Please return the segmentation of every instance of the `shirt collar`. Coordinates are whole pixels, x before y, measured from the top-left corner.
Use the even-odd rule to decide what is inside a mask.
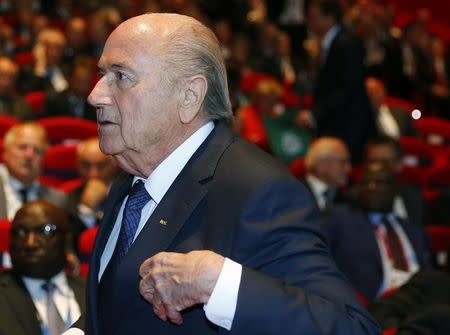
[[[382,225],[383,223],[382,221],[385,216],[389,221],[391,221],[395,219],[395,215],[391,212],[386,214],[387,213],[375,212],[369,212],[368,216],[371,223],[376,226]]]
[[[312,192],[316,195],[322,196],[325,191],[329,188],[324,182],[315,176],[311,174],[306,174],[308,175],[304,178],[309,182]]]
[[[215,125],[211,120],[200,128],[171,153],[167,158],[162,161],[146,180],[139,177],[134,177],[133,184],[136,180],[140,179],[144,180],[146,190],[158,205],[171,185],[195,152],[205,140],[212,131]]]
[[[57,290],[63,295],[68,296],[72,293],[69,287],[66,275],[63,270],[49,280],[39,278],[35,278],[24,276],[22,276],[25,285],[30,292],[44,292],[42,286],[42,285],[48,281],[51,281],[55,285]]]
[[[10,184],[12,188],[16,191],[26,188],[23,183],[19,181],[19,180],[10,174],[6,166],[2,164],[3,172],[9,181]],[[37,189],[39,185],[37,181],[34,181],[31,186],[28,187],[29,190],[35,190]]]
[[[321,42],[321,49],[327,51],[329,50],[334,39],[341,29],[341,26],[339,25],[334,25],[325,35]]]

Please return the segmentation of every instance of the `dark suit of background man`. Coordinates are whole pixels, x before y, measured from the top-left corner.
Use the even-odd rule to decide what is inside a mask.
[[[86,334],[216,334],[228,329],[235,334],[377,334],[379,329],[357,302],[349,285],[337,270],[313,221],[317,213],[305,189],[278,163],[261,151],[233,134],[226,122],[231,118],[225,71],[219,46],[212,32],[193,18],[174,14],[146,14],[126,21],[113,31],[106,43],[99,65],[103,75],[87,99],[97,108],[101,149],[104,153],[113,155],[121,167],[130,174],[128,180],[113,187],[106,202],[105,213],[93,251],[88,282],[88,303],[85,326]],[[72,334],[82,334],[81,330],[71,329]],[[75,325],[82,326],[82,319]]]
[[[81,278],[65,275],[67,244],[71,240],[68,219],[63,210],[45,201],[35,201],[27,204],[18,211],[12,223],[10,238],[13,271],[0,273],[0,335],[58,335],[63,331],[84,312],[85,300],[85,283]],[[52,296],[55,309],[51,308],[48,302],[49,296],[43,285],[49,283],[56,285]],[[57,325],[50,320],[58,320]]]
[[[392,170],[388,166],[376,163],[368,166],[364,173],[358,189],[358,203],[353,207],[335,207],[322,225],[332,253],[340,270],[349,278],[356,290],[364,296],[370,302],[380,297],[384,292],[402,285],[420,268],[430,266],[430,254],[427,236],[422,226],[400,218],[393,213],[393,206],[397,185],[396,178]]]
[[[366,141],[374,134],[375,130],[373,115],[364,87],[364,80],[363,51],[361,43],[342,26],[342,13],[338,2],[334,0],[311,0],[307,6],[307,21],[308,29],[319,39],[321,47],[319,58],[319,67],[316,84],[313,95],[313,105],[311,110],[302,110],[299,116],[299,124],[303,126],[315,127],[318,136],[333,136],[342,139],[346,144],[351,152],[353,162],[359,162],[362,158]]]

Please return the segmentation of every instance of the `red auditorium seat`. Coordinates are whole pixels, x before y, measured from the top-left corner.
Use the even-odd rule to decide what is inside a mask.
[[[442,151],[426,142],[416,138],[410,137],[403,137],[399,139],[404,153],[403,169],[402,167],[401,177],[404,182],[419,184],[424,186],[428,184],[429,179],[433,172],[447,165],[448,161]]]
[[[426,230],[430,237],[431,241],[431,247],[432,251],[436,253],[441,252],[447,252],[450,248],[450,227],[446,226],[426,226]]]
[[[404,109],[405,110],[409,112],[413,111],[416,107],[414,103],[410,102],[410,101],[395,97],[389,96],[385,98],[385,101],[386,105],[392,108]]]
[[[80,186],[83,182],[84,181],[80,178],[75,178],[77,179],[70,180],[63,183],[59,185],[58,189],[65,193],[69,193]]]
[[[441,118],[428,116],[429,117],[423,117],[419,119],[414,122],[415,127],[419,133],[428,143],[435,145],[445,145],[450,143],[450,121]]]
[[[0,219],[0,270],[3,270],[3,254],[9,251],[9,236],[11,227],[11,223],[9,220],[5,219]]]
[[[384,330],[383,331],[383,335],[395,335],[397,333],[397,329],[395,328],[389,328]]]
[[[44,102],[46,98],[46,94],[45,91],[36,91],[28,93],[24,96],[25,101],[31,106],[34,114],[38,116],[41,113]]]
[[[70,116],[56,116],[54,117],[49,117],[43,118],[37,121],[47,130],[47,132],[51,143],[60,143],[77,141],[98,136],[97,125],[95,122]]]
[[[78,174],[76,160],[76,150],[77,146],[73,144],[71,145],[55,144],[57,145],[51,145],[48,149],[43,164],[43,175],[39,177],[40,182],[47,185],[57,187],[63,183],[78,177]]]
[[[6,115],[0,115],[0,137],[3,138],[4,134],[13,126],[20,123],[20,120],[14,117]]]
[[[90,259],[93,249],[96,235],[98,231],[98,226],[85,230],[80,236],[78,243],[78,249],[80,257],[80,276],[86,277],[88,273]]]
[[[305,178],[304,177],[306,172],[305,169],[304,162],[304,158],[298,158],[294,160],[289,164],[289,169],[293,175],[299,179]]]
[[[30,52],[20,52],[22,53],[17,53],[15,56],[15,62],[21,67],[28,66],[32,66],[34,62],[34,57],[32,53]]]

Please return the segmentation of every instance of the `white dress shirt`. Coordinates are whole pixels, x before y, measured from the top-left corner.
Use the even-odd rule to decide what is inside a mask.
[[[310,189],[313,194],[320,209],[323,210],[326,208],[326,200],[324,194],[324,193],[329,187],[322,181],[313,175],[311,174],[307,174],[305,178],[308,183],[310,187]]]
[[[175,150],[162,162],[158,166],[147,179],[135,177],[133,183],[139,179],[143,179],[146,190],[151,195],[151,200],[143,207],[139,224],[134,239],[134,241],[173,182],[195,152],[205,140],[214,128],[214,122],[209,122],[198,130],[192,135]],[[237,302],[237,298],[241,276],[242,266],[226,258],[222,269],[215,287],[207,304],[204,305],[205,315],[210,321],[219,326],[230,330],[233,320]],[[113,253],[119,234],[125,205],[127,198],[126,196],[122,204],[115,223],[100,260],[100,266],[98,280],[100,280]],[[73,328],[63,334],[66,335],[81,335],[85,333],[80,330]]]
[[[340,31],[342,26],[338,25],[334,25],[331,29],[330,28],[323,38],[321,42],[320,60],[319,60],[321,64],[325,63],[326,60],[328,55],[329,50],[333,41]]]
[[[53,294],[55,304],[60,315],[68,328],[69,326],[80,317],[81,313],[73,291],[69,285],[65,273],[61,272],[55,276],[50,281],[55,284],[56,288]],[[47,292],[41,287],[47,280],[26,277],[22,277],[24,283],[32,299],[38,313],[38,318],[40,322],[41,329],[43,334],[47,334]]]
[[[384,134],[390,137],[397,139],[400,137],[400,130],[398,125],[388,106],[383,104],[381,105],[377,114],[377,120],[378,129]]]

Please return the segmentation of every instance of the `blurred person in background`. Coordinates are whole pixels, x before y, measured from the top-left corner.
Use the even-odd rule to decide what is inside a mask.
[[[11,116],[23,120],[28,120],[33,118],[33,113],[31,108],[22,97],[16,94],[15,87],[19,71],[18,65],[12,60],[4,56],[0,56],[0,114]]]
[[[85,309],[85,283],[81,278],[71,275],[67,275],[64,271],[67,265],[68,245],[71,240],[68,219],[63,210],[45,201],[35,201],[26,204],[18,211],[13,220],[10,235],[10,250],[13,267],[11,271],[0,273],[0,330],[0,334],[29,335],[58,335],[70,326],[80,315]]]
[[[0,217],[5,218],[12,219],[19,208],[27,202],[39,199],[46,200],[62,207],[66,201],[65,196],[62,192],[42,184],[37,180],[42,171],[42,166],[45,154],[48,147],[48,141],[45,129],[37,123],[23,123],[12,127],[7,131],[4,137],[4,143],[3,156],[4,164],[0,165]]]
[[[307,22],[308,28],[320,41],[319,65],[316,83],[313,96],[313,104],[311,109],[303,109],[299,114],[297,121],[299,126],[315,129],[317,136],[330,136],[337,137],[344,141],[351,152],[353,162],[361,162],[367,140],[375,134],[375,124],[373,115],[364,86],[363,48],[359,41],[342,26],[342,12],[339,3],[334,0],[311,0],[307,7]]]
[[[422,267],[427,268],[431,267],[430,253],[427,235],[423,227],[400,218],[393,213],[394,198],[397,193],[398,183],[396,176],[388,166],[380,163],[374,163],[366,167],[361,180],[357,188],[357,203],[352,206],[335,206],[326,218],[321,224],[333,256],[340,270],[347,276],[357,292],[361,294],[370,302],[375,300],[391,289],[399,287],[408,281],[410,277]]]
[[[23,94],[33,91],[39,91],[60,92],[65,90],[68,86],[67,74],[63,62],[64,50],[66,43],[66,39],[63,33],[57,29],[47,28],[40,32],[37,38],[37,43],[33,49],[33,53],[35,60],[33,68],[23,70],[19,78],[18,87],[19,91]]]
[[[98,138],[92,138],[83,141],[78,144],[77,151],[77,164],[78,172],[82,180],[82,184],[68,193],[66,207],[70,213],[80,219],[77,224],[73,226],[74,240],[77,241],[79,235],[84,229],[94,227],[103,215],[103,203],[107,195],[113,181],[118,175],[118,170],[117,165],[112,156],[107,156],[100,151]]]
[[[341,190],[348,185],[348,181],[351,170],[351,159],[349,151],[344,142],[337,138],[329,137],[323,137],[315,140],[309,147],[305,157],[305,166],[306,174],[303,182],[311,192],[315,199],[318,207],[323,212],[330,210],[334,203],[345,201]]]
[[[368,77],[365,82],[367,93],[369,97],[375,116],[376,125],[378,134],[391,137],[397,139],[403,136],[416,136],[417,133],[412,122],[411,111],[390,107],[386,105],[386,98],[387,96],[385,87],[382,81],[373,77]]]
[[[390,168],[396,176],[399,182],[399,186],[394,199],[393,212],[399,217],[419,226],[427,225],[429,221],[421,188],[417,185],[402,183],[400,179],[403,162],[403,151],[399,142],[391,137],[379,137],[370,140],[366,149],[366,164],[369,165],[375,163],[379,163],[384,164]]]
[[[69,86],[63,92],[51,92],[47,94],[41,113],[40,117],[59,116],[72,116],[89,120],[96,121],[96,116],[95,109],[87,103],[87,97],[93,85],[93,64],[89,61],[77,61],[72,67],[68,77],[68,82]]]

